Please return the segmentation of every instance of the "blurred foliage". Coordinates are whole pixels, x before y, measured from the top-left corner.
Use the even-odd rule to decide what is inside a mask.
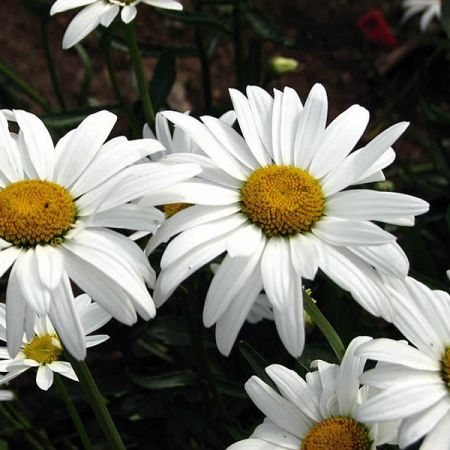
[[[336,357],[317,327],[308,333],[305,353],[296,362],[286,353],[272,323],[264,321],[254,325],[246,324],[240,334],[241,341],[227,359],[220,355],[215,346],[213,330],[205,329],[201,322],[202,305],[211,276],[206,267],[178,289],[171,300],[162,307],[154,320],[129,328],[112,322],[104,330],[112,337],[107,343],[89,352],[88,362],[109,404],[110,409],[128,449],[221,450],[234,441],[248,436],[263,417],[248,400],[242,385],[253,373],[270,382],[263,369],[268,363],[281,363],[304,375],[312,360],[319,358],[335,363]],[[450,0],[443,0],[442,30],[419,37],[415,21],[396,31],[405,40],[418,40],[414,50],[396,62],[388,73],[382,75],[375,63],[382,52],[363,41],[356,28],[350,30],[360,65],[361,76],[369,78],[372,86],[370,98],[364,99],[365,104],[373,106],[373,118],[367,136],[405,118],[415,122],[403,139],[409,143],[414,155],[400,155],[397,162],[386,173],[398,191],[420,196],[431,203],[430,213],[418,219],[414,228],[391,227],[411,261],[412,275],[437,288],[448,288],[445,272],[449,267],[450,195],[450,43]],[[299,62],[315,38],[315,29],[304,30],[302,42],[293,42],[284,32],[282,23],[275,23],[269,11],[262,9],[257,1],[195,1],[194,9],[182,12],[158,10],[157,14],[196,31],[195,44],[168,46],[150,42],[139,42],[141,54],[156,63],[149,87],[156,109],[164,108],[177,76],[179,59],[197,57],[200,62],[204,101],[201,112],[216,113],[229,109],[230,104],[213,104],[211,94],[211,66],[222,42],[230,43],[236,56],[236,86],[254,83],[270,88],[281,74],[271,69],[269,59],[297,48]],[[88,114],[104,108],[114,111],[127,121],[131,135],[137,136],[143,119],[139,104],[130,104],[131,95],[121,92],[120,85],[111,80],[118,104],[100,104],[91,85],[95,75],[90,53],[80,45],[76,49],[84,72],[76,104],[66,108],[64,100],[57,106],[34,87],[32,82],[0,60],[0,108],[26,108],[40,111],[46,124],[57,137],[74,127]],[[0,404],[0,449],[74,450],[82,447],[62,403],[54,389],[46,393],[36,389],[31,375],[15,380],[11,387],[17,394],[17,402]],[[324,277],[319,277],[309,286],[320,309],[335,328],[346,345],[357,334],[400,338],[394,328],[364,312],[349,296]],[[106,449],[92,414],[77,383],[66,383],[97,449]],[[128,51],[118,26],[98,31],[113,66],[114,56]],[[22,0],[37,20],[48,21],[50,0]],[[399,10],[393,7],[389,14],[393,22],[399,18]],[[157,268],[160,256],[159,251],[152,256],[152,265]],[[52,80],[57,99],[58,67]],[[50,51],[47,56],[50,71],[52,56]]]

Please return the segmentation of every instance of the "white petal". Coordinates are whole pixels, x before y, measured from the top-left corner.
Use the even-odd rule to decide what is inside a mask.
[[[160,264],[162,269],[175,262],[179,258],[183,256],[195,247],[209,240],[223,236],[236,229],[246,221],[246,217],[241,214],[235,214],[226,218],[195,227],[185,231],[171,242],[166,249],[161,259],[161,263]]]
[[[316,152],[311,162],[309,169],[316,178],[320,178],[327,174],[344,160],[358,142],[367,126],[369,119],[369,112],[364,108],[358,105],[354,105],[338,116],[326,129],[321,143]]]
[[[23,170],[21,158],[15,141],[9,132],[8,123],[4,115],[0,112],[0,171],[9,181],[14,182],[23,179]]]
[[[54,298],[50,306],[49,316],[56,331],[64,346],[76,360],[83,360],[86,355],[86,345],[84,333],[80,319],[75,308],[73,295],[69,280],[66,274],[64,274],[60,284],[53,292]]]
[[[225,312],[220,318],[216,324],[215,333],[217,347],[221,353],[225,356],[229,355],[241,328],[244,323],[247,316],[258,295],[262,289],[262,283],[260,271],[257,265],[252,273],[248,277],[247,282],[233,299],[231,303]]]
[[[448,449],[448,445],[450,441],[450,414],[447,413],[441,420],[437,425],[429,434],[424,441],[421,446],[421,450],[430,450],[445,449],[446,445]]]
[[[339,413],[343,416],[350,416],[352,415],[357,404],[359,392],[360,384],[359,378],[363,371],[366,361],[365,357],[355,355],[355,351],[364,343],[372,340],[372,338],[364,336],[360,336],[352,340],[348,346],[340,365],[336,391],[339,408]]]
[[[215,323],[221,317],[232,301],[235,298],[248,282],[248,277],[254,272],[256,267],[259,265],[260,257],[264,247],[264,238],[261,237],[253,255],[232,257],[228,254],[219,267],[209,287],[203,312],[203,319],[205,326],[209,327]]]
[[[253,155],[260,165],[263,166],[270,164],[271,160],[270,156],[258,133],[258,129],[254,119],[254,114],[252,111],[248,100],[242,93],[235,89],[229,89],[230,96],[233,104],[233,108],[236,113],[236,116],[242,133]],[[260,94],[255,92],[255,96]],[[265,120],[262,118],[258,120]]]
[[[21,249],[17,247],[13,246],[12,246],[0,251],[0,277],[4,275],[5,273],[14,263],[21,253]]]
[[[259,378],[253,376],[245,383],[245,388],[250,398],[255,404],[272,422],[296,436],[303,437],[307,434],[309,428],[305,422],[303,417],[299,410],[288,401],[279,395]]]
[[[25,111],[15,110],[14,113],[20,129],[20,133],[23,138],[27,150],[27,154],[40,180],[50,180],[53,175],[55,156],[55,151],[52,139],[47,129],[41,120],[36,116]]]
[[[264,285],[264,289],[272,305],[277,309],[284,310],[288,307],[290,299],[301,293],[296,291],[299,285],[295,281],[296,275],[291,265],[289,241],[283,238],[271,238],[267,243],[261,261],[261,272]]]
[[[131,22],[136,17],[137,11],[136,7],[132,5],[125,5],[122,9],[121,14],[121,18],[123,22],[127,24]]]
[[[163,225],[159,228],[157,232],[150,240],[146,249],[146,253],[149,254],[162,243],[167,241],[173,236],[185,230],[205,223],[214,221],[218,219],[225,218],[239,211],[240,207],[239,205],[222,206],[213,207],[201,205],[196,205],[183,210],[166,220]]]
[[[288,87],[285,87],[283,94],[281,115],[280,142],[283,164],[289,165],[293,165],[295,156],[294,147],[301,112],[303,108],[300,100],[296,92],[292,89]]]
[[[260,439],[268,443],[272,444],[271,450],[278,447],[279,448],[293,450],[298,450],[300,446],[299,438],[295,436],[283,429],[272,423],[268,420],[265,420],[264,423],[258,426],[250,437]],[[245,449],[249,450],[249,447],[245,447]]]
[[[172,111],[166,111],[163,114],[178,127],[185,131],[201,148],[204,152],[214,160],[216,164],[232,176],[240,180],[245,180],[247,172],[239,161],[235,159],[204,125],[196,119],[184,114]]]
[[[55,361],[48,365],[49,366],[53,372],[59,373],[60,374],[72,380],[77,381],[78,381],[78,379],[70,363],[63,361]]]
[[[57,0],[52,6],[50,11],[50,15],[55,15],[55,14],[79,7],[88,5],[97,1],[99,0]]]
[[[295,142],[294,153],[296,167],[307,168],[322,137],[325,130],[328,108],[327,94],[323,86],[319,84],[315,84],[312,88],[306,101],[305,106],[300,116]]]
[[[146,3],[153,6],[164,9],[179,10],[183,10],[183,6],[180,2],[173,0],[142,0],[143,3]]]
[[[87,336],[86,339],[86,347],[88,348],[99,345],[100,344],[108,340],[110,336],[106,335],[93,335],[91,336]]]
[[[79,12],[70,23],[63,37],[63,49],[67,49],[72,47],[78,43],[99,25],[101,16],[109,8],[109,4],[99,1],[94,2]]]
[[[261,241],[262,233],[261,229],[252,224],[246,224],[241,226],[238,230],[234,232],[232,236],[229,240],[227,244],[227,250],[230,256],[248,256],[252,254],[258,246]]]
[[[326,202],[326,213],[331,216],[335,217],[350,218],[361,220],[376,220],[391,223],[391,219],[395,219],[423,214],[428,211],[429,207],[428,203],[415,197],[403,194],[390,192],[383,192],[361,189],[356,190],[350,190],[338,193],[328,198]]]
[[[408,367],[419,370],[426,370],[434,372],[440,372],[440,362],[431,358],[418,350],[410,346],[407,346],[403,343],[384,338],[379,339],[376,339],[363,345],[358,349],[357,354],[366,358],[395,364],[399,364]]]
[[[48,365],[40,365],[37,371],[36,378],[36,382],[39,388],[45,391],[46,391],[50,388],[53,383],[53,372]]]
[[[315,238],[311,235],[304,235],[300,234],[289,239],[292,264],[298,276],[302,278],[313,280],[317,272],[319,260],[317,250],[315,244]]]
[[[39,276],[44,286],[50,289],[55,289],[62,277],[64,265],[63,256],[59,250],[49,245],[41,246],[43,245],[37,245],[35,249],[37,261],[37,267],[39,272]]]
[[[101,111],[92,114],[82,121],[65,146],[64,152],[59,159],[55,172],[55,182],[64,186],[69,186],[77,180],[77,179],[88,166],[107,138],[115,124],[117,120],[117,116],[107,111]]]
[[[119,13],[120,9],[119,5],[114,5],[110,4],[108,9],[102,13],[100,20],[100,24],[105,27],[109,27],[117,15]]]
[[[235,443],[227,448],[227,450],[285,450],[287,447],[282,447],[266,441],[260,439],[250,438]]]
[[[380,245],[395,241],[395,237],[391,234],[383,230],[373,223],[366,221],[359,221],[325,216],[315,223],[311,231],[315,236],[331,245],[340,246],[349,246]]]
[[[111,315],[107,313],[104,309],[100,307],[97,303],[93,302],[83,311],[80,318],[83,329],[85,336],[97,330],[106,324],[111,319]]]
[[[9,354],[13,357],[15,357],[19,351],[24,335],[24,320],[26,304],[24,297],[20,289],[20,285],[18,275],[17,265],[13,265],[8,282],[6,294],[6,335]]]

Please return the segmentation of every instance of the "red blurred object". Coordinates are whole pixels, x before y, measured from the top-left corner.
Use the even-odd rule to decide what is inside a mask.
[[[386,21],[385,17],[381,11],[377,9],[374,9],[361,16],[358,20],[357,25],[368,41],[377,44],[390,48],[397,46],[397,40]]]

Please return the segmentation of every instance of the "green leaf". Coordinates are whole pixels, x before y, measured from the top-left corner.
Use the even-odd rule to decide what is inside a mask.
[[[47,100],[34,88],[28,83],[18,74],[12,69],[3,63],[0,62],[0,82],[6,83],[11,84],[14,89],[20,93],[25,94],[29,98],[42,107],[46,111],[50,110],[50,106]]]
[[[234,398],[241,399],[247,399],[248,397],[245,392],[242,385],[238,383],[223,379],[216,379],[217,389],[223,394]]]
[[[253,369],[256,375],[270,386],[274,387],[274,384],[265,371],[265,369],[269,364],[250,344],[244,341],[239,341],[239,349],[242,355]]]
[[[2,439],[0,439],[0,450],[7,450],[9,449],[9,445],[8,445],[7,441],[6,441]]]
[[[82,108],[62,113],[45,115],[42,119],[47,127],[52,128],[60,129],[69,128],[73,128],[79,125],[87,116],[96,112],[104,109],[108,110],[112,112],[118,112],[120,108],[116,105],[98,105],[100,106]]]
[[[85,105],[89,96],[92,77],[92,63],[91,59],[89,55],[81,44],[77,44],[75,47],[83,67],[84,71],[84,75],[82,85],[80,91],[78,95],[78,105],[81,106]]]
[[[251,6],[246,6],[243,10],[244,15],[257,35],[266,40],[282,44],[287,44],[280,29],[258,8]]]
[[[136,375],[131,375],[132,382],[142,388],[149,390],[161,390],[179,388],[193,385],[197,382],[197,378],[193,372],[185,370],[187,371],[179,371],[156,376]]]
[[[167,50],[162,53],[154,70],[153,77],[150,83],[149,90],[153,105],[156,112],[164,105],[169,94],[176,80],[176,60],[174,52]]]
[[[441,22],[444,29],[448,37],[450,38],[450,0],[442,0],[442,7]]]

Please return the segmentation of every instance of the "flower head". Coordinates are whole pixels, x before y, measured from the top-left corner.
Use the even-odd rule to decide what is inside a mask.
[[[177,10],[182,10],[183,6],[180,2],[173,0],[57,0],[53,5],[50,11],[51,15],[80,7],[85,7],[73,18],[66,31],[63,40],[63,48],[67,49],[75,45],[83,39],[99,25],[109,27],[120,11],[121,20],[125,23],[129,23],[136,17],[138,4],[142,3],[159,8]]]
[[[77,378],[69,362],[63,361],[63,347],[56,331],[48,317],[37,317],[34,329],[29,331],[29,337],[23,336],[20,351],[15,357],[11,357],[7,348],[0,348],[0,372],[6,373],[0,380],[0,384],[8,382],[33,367],[37,367],[36,382],[39,388],[47,391],[52,384],[54,371],[77,382]],[[80,320],[87,347],[91,347],[106,341],[109,337],[105,335],[89,335],[110,321],[111,316],[85,294],[74,299],[74,307]],[[5,305],[0,303],[0,340],[7,342],[7,329]]]
[[[216,340],[221,353],[228,354],[246,317],[259,293],[264,289],[272,305],[277,329],[284,344],[292,355],[300,356],[304,345],[303,299],[301,291],[303,279],[314,279],[319,268],[342,288],[348,291],[370,313],[390,320],[392,313],[379,273],[403,277],[408,272],[408,260],[392,235],[370,221],[412,226],[415,215],[427,212],[428,204],[422,200],[403,194],[349,188],[354,185],[384,180],[383,169],[393,161],[395,154],[391,146],[409,125],[402,123],[392,126],[359,150],[352,151],[364,132],[369,119],[369,111],[356,104],[340,115],[327,127],[327,95],[321,84],[311,90],[304,107],[295,91],[287,87],[283,92],[275,90],[274,98],[258,87],[248,87],[246,96],[235,90],[230,91],[241,134],[221,120],[209,116],[201,117],[202,122],[184,114],[169,112],[162,113],[191,137],[208,157],[186,154],[177,156],[184,162],[195,161],[204,169],[195,179],[164,191],[164,202],[194,204],[166,221],[148,243],[148,252],[175,235],[179,234],[167,247],[161,261],[161,272],[153,292],[158,306],[167,300],[179,283],[203,265],[223,253],[227,253],[210,286],[206,300],[203,317],[206,326],[216,325]]]
[[[403,0],[403,8],[405,9],[405,13],[403,17],[403,21],[407,20],[414,15],[418,13],[422,13],[420,21],[420,30],[425,31],[428,27],[433,18],[440,18],[441,16],[442,0]]]
[[[162,213],[154,208],[136,205],[129,202],[189,178],[201,171],[198,166],[183,164],[179,167],[150,163],[133,165],[137,161],[164,148],[156,140],[144,139],[129,142],[124,136],[105,142],[115,123],[116,116],[104,110],[89,116],[75,129],[62,138],[55,146],[45,126],[35,115],[22,111],[15,111],[7,116],[18,123],[19,135],[11,134],[5,116],[0,113],[0,276],[11,267],[6,296],[7,335],[9,353],[15,356],[21,343],[24,329],[33,329],[34,311],[43,316],[48,314],[63,344],[76,358],[83,359],[85,354],[85,339],[74,303],[70,278],[115,318],[131,326],[137,319],[137,313],[147,320],[155,315],[155,307],[146,286],[154,284],[155,274],[142,251],[132,240],[105,227],[154,231],[160,222]]]
[[[420,450],[448,449],[450,435],[450,296],[442,291],[433,291],[421,283],[409,277],[404,281],[395,280],[391,282],[390,292],[393,297],[396,312],[394,323],[412,345],[399,341],[388,339],[376,339],[360,347],[357,354],[380,362],[376,368],[365,373],[360,379],[363,383],[381,390],[379,394],[368,401],[358,412],[358,418],[369,423],[390,420],[400,420],[399,435],[399,443],[401,448],[407,447],[426,435]]]
[[[263,423],[257,427],[250,438],[231,445],[228,450],[300,449],[305,450],[374,450],[379,445],[394,441],[397,433],[397,423],[369,424],[355,419],[355,415],[370,396],[367,387],[360,387],[359,379],[365,364],[365,359],[355,356],[355,350],[363,343],[371,340],[367,337],[360,337],[353,340],[347,350],[340,366],[320,361],[314,363],[318,370],[308,373],[304,380],[295,372],[279,365],[273,365],[266,368],[267,374],[275,384],[279,393],[254,375],[245,385],[246,390],[251,399],[266,417]]]

